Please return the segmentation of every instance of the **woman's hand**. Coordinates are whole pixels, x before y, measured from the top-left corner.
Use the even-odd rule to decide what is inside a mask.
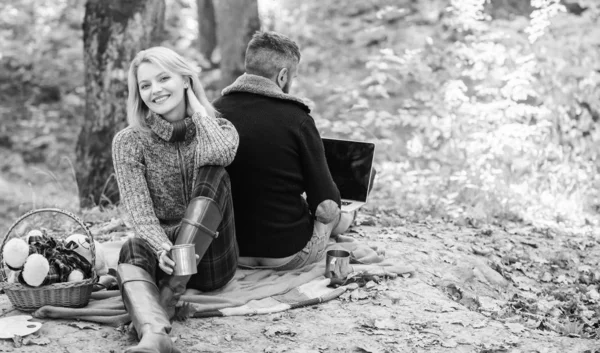
[[[173,271],[175,264],[175,262],[171,259],[170,255],[170,251],[172,246],[168,243],[163,243],[162,246],[163,249],[158,253],[159,258],[158,260],[159,268],[164,271],[167,275],[171,275]]]
[[[206,116],[207,112],[196,96],[190,84],[189,88],[185,89],[185,91],[187,102],[187,116],[191,116],[196,113],[200,113],[202,116]]]
[[[163,249],[159,251],[158,255],[159,257],[159,268],[164,271],[167,275],[171,275],[173,272],[175,266],[175,262],[173,260],[170,256],[170,252],[172,247],[169,243],[163,243],[162,245]],[[201,258],[196,253],[195,257],[197,262]]]

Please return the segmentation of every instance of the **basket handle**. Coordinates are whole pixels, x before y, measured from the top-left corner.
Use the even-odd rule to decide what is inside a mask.
[[[80,225],[90,240],[90,247],[92,258],[92,278],[96,277],[95,263],[96,259],[96,252],[93,235],[89,229],[81,219],[72,213],[68,211],[56,208],[41,208],[32,210],[23,215],[14,222],[10,227],[0,247],[0,282],[6,281],[3,257],[3,250],[6,243],[9,240],[11,232],[25,219],[35,214],[49,212],[58,213],[69,217]]]

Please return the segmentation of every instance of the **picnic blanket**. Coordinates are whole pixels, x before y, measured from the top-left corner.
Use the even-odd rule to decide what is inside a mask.
[[[206,317],[263,314],[273,313],[324,302],[338,297],[348,289],[347,284],[336,288],[329,287],[330,280],[323,275],[325,270],[325,261],[321,261],[300,269],[287,271],[277,271],[266,269],[253,270],[239,269],[233,279],[225,286],[219,290],[203,293],[189,288],[181,298],[182,304],[186,305],[189,317]],[[89,304],[83,308],[69,308],[45,306],[32,313],[34,317],[41,318],[75,319],[115,326],[120,326],[131,321],[118,290],[104,291],[93,292]],[[401,274],[412,274],[415,270],[410,266],[400,265],[390,260],[375,264],[354,264],[354,272],[380,276],[395,276]],[[331,243],[327,249],[345,249],[351,251],[362,245],[355,243]],[[108,254],[107,258],[114,258],[114,254]]]

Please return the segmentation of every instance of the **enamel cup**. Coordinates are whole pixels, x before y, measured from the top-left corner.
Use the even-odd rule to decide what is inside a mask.
[[[197,273],[197,268],[195,252],[195,248],[194,244],[182,244],[180,245],[176,245],[171,248],[171,257],[175,263],[173,275],[178,276],[191,275]]]
[[[345,280],[348,275],[353,271],[350,265],[350,252],[343,250],[329,250],[326,254],[326,261],[325,276],[328,278]]]

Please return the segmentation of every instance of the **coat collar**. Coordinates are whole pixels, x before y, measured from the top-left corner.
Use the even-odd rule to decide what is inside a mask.
[[[163,140],[169,142],[173,138],[174,127],[172,123],[166,120],[158,114],[152,112],[145,118],[149,128],[159,137]],[[193,138],[196,134],[196,130],[193,122],[191,117],[187,117],[183,120],[186,126],[185,139],[187,141]]]
[[[264,77],[245,73],[236,79],[234,83],[222,90],[221,94],[224,96],[236,92],[241,92],[252,93],[278,99],[290,101],[298,104],[309,113],[311,111],[303,100],[297,97],[285,93],[272,81]]]

